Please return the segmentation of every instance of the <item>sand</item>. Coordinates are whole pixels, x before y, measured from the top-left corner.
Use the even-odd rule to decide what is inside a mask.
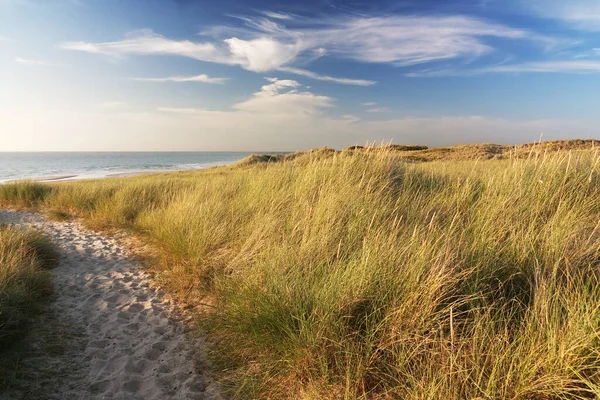
[[[188,316],[175,309],[159,288],[153,287],[152,280],[114,239],[86,230],[75,222],[50,222],[37,215],[22,212],[0,211],[0,223],[32,225],[46,232],[61,250],[62,258],[59,266],[52,271],[55,287],[54,300],[48,306],[52,318],[45,318],[42,324],[33,327],[30,337],[26,338],[30,350],[22,361],[26,369],[34,369],[26,374],[30,382],[24,387],[0,395],[1,399],[33,398],[68,399],[219,399],[218,387],[207,375],[197,371],[196,362],[202,359],[203,341],[186,332]],[[56,337],[60,337],[62,351],[55,354],[51,350]]]

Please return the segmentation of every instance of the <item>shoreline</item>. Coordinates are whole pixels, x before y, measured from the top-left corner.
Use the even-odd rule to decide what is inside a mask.
[[[126,170],[104,171],[95,171],[82,173],[78,174],[74,173],[68,173],[56,175],[48,175],[25,177],[4,180],[0,180],[0,184],[7,184],[28,181],[43,183],[53,183],[68,182],[84,180],[104,179],[111,178],[122,178],[164,173],[179,172],[189,172],[234,164],[236,162],[223,162],[200,166],[195,168],[183,169],[146,169]]]

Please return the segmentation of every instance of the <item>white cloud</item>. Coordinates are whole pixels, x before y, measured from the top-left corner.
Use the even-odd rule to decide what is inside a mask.
[[[288,114],[304,114],[311,115],[320,114],[322,108],[331,107],[334,101],[329,97],[317,95],[307,91],[302,92],[298,90],[301,86],[297,81],[291,80],[280,80],[276,78],[266,78],[271,84],[262,86],[261,90],[253,95],[249,100],[233,105],[235,109],[248,112],[269,114],[273,113]]]
[[[294,60],[302,49],[300,43],[283,43],[271,38],[259,38],[251,40],[244,40],[234,37],[225,40],[230,52],[229,56],[232,63],[239,65],[248,70],[258,72],[269,71],[286,64]]]
[[[70,42],[61,44],[61,48],[68,50],[74,50],[98,54],[102,54],[114,57],[121,57],[128,54],[147,55],[154,54],[173,55],[177,55],[199,60],[226,63],[230,60],[222,58],[220,53],[216,46],[211,43],[197,43],[186,40],[171,40],[150,30],[141,30],[130,33],[125,39],[119,41],[99,43],[81,42]]]
[[[119,41],[97,43],[83,42],[62,43],[62,49],[74,50],[119,57],[134,54],[140,55],[148,54],[178,55],[202,61],[238,66],[254,72],[281,70],[317,80],[364,86],[374,84],[369,80],[344,78],[321,75],[296,67],[320,57],[331,57],[349,59],[370,63],[385,63],[402,66],[454,59],[470,59],[490,52],[494,49],[485,41],[487,37],[526,40],[538,40],[525,31],[465,16],[403,16],[338,18],[314,20],[294,18],[295,28],[288,28],[272,20],[285,21],[290,18],[270,13],[271,19],[263,17],[254,18],[238,17],[246,23],[246,28],[213,27],[201,34],[212,36],[212,41],[197,42],[170,39],[149,30],[138,31]]]
[[[364,106],[365,106],[369,107],[377,105],[377,103],[375,102],[366,102],[361,104]]]
[[[179,83],[192,82],[196,82],[216,84],[221,84],[227,81],[230,78],[216,78],[210,77],[204,73],[200,75],[192,76],[178,76],[158,78],[131,78],[131,80],[139,81],[144,82],[175,82]]]
[[[366,86],[374,85],[378,82],[370,80],[357,79],[341,78],[318,74],[313,72],[302,69],[290,67],[281,67],[276,70],[291,73],[297,75],[307,77],[316,80],[330,82],[347,85]]]
[[[578,28],[589,30],[600,30],[600,2],[596,0],[518,0],[519,6],[530,12],[542,17],[560,20],[564,21]]]
[[[47,62],[39,60],[22,58],[20,57],[15,57],[15,62],[22,64],[33,66],[45,66],[50,67],[57,66],[57,64]]]
[[[262,118],[267,118],[275,116],[289,118],[313,116],[322,114],[321,109],[331,107],[334,101],[330,97],[317,95],[308,91],[301,91],[302,85],[294,80],[283,80],[276,78],[265,78],[269,83],[261,87],[260,91],[256,92],[248,99],[232,106],[234,111],[215,111],[193,108],[159,107],[159,111],[163,112],[197,116],[217,116],[228,119],[233,114],[253,115]]]
[[[80,51],[117,57],[121,57],[129,54],[144,55],[160,54],[165,55],[176,55],[209,62],[232,65],[238,65],[245,69],[258,72],[271,70],[294,59],[299,51],[296,44],[288,44],[266,37],[249,40],[243,40],[233,37],[227,39],[217,45],[212,43],[198,43],[187,40],[172,40],[148,30],[141,30],[130,34],[127,38],[121,41],[98,43],[76,42],[65,43],[60,46],[64,49]]]
[[[284,13],[268,11],[263,11],[262,13],[269,18],[273,19],[284,20],[291,20],[293,17],[291,15]]]
[[[300,83],[294,80],[281,80],[277,78],[268,77],[264,79],[272,83],[262,86],[260,92],[255,93],[255,96],[270,96],[278,94],[281,89],[285,89],[287,88],[292,89],[300,87],[301,85]]]

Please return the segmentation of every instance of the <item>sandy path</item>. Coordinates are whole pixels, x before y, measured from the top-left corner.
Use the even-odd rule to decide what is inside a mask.
[[[41,392],[47,399],[219,399],[216,387],[207,377],[195,372],[194,360],[198,358],[193,349],[201,349],[203,343],[184,334],[185,324],[178,312],[164,299],[160,291],[151,286],[151,277],[132,261],[125,250],[112,239],[84,229],[77,223],[44,221],[40,216],[20,212],[0,211],[0,223],[31,224],[43,229],[60,248],[62,259],[59,266],[53,272],[56,293],[55,300],[49,307],[54,317],[45,319],[52,325],[34,328],[28,341],[32,341],[33,355],[28,355],[22,362],[35,364],[35,369],[45,371],[35,378],[37,388],[35,398],[39,398]],[[64,351],[58,355],[47,354],[49,337],[68,330],[70,334],[61,334]],[[0,394],[1,399],[34,398],[22,389],[13,393]]]

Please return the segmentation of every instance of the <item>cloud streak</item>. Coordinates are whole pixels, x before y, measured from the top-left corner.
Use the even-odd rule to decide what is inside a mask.
[[[600,73],[600,61],[575,59],[576,60],[558,61],[546,61],[511,64],[493,66],[468,70],[445,69],[435,70],[427,70],[408,73],[404,76],[417,78],[430,77],[461,76],[472,76],[493,73],[568,73],[573,74]]]
[[[226,82],[230,78],[218,78],[210,77],[205,74],[202,74],[194,76],[177,76],[157,78],[130,78],[131,80],[143,82],[169,82],[182,83],[193,82],[215,84],[222,84]]]
[[[39,66],[52,67],[57,66],[57,64],[51,63],[44,61],[32,59],[28,59],[19,57],[15,57],[15,62],[26,65],[33,66]]]
[[[269,11],[263,11],[262,14],[263,14],[267,17],[272,19],[283,20],[291,20],[293,17],[291,15],[284,13],[275,12]]]
[[[376,81],[360,79],[356,79],[342,78],[325,75],[321,75],[310,71],[298,68],[288,67],[281,67],[276,70],[289,73],[321,81],[330,82],[347,85],[364,86],[369,86],[373,85],[377,83]]]

